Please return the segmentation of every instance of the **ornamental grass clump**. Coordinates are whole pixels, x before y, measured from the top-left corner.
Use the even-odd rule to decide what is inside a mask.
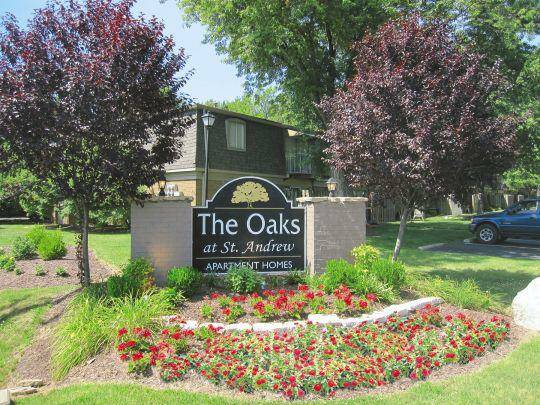
[[[138,326],[153,329],[159,328],[157,318],[170,312],[173,307],[167,299],[165,294],[156,290],[149,290],[139,297],[129,296],[118,298],[110,298],[103,294],[103,289],[86,289],[70,303],[55,332],[52,347],[52,356],[51,361],[53,378],[58,380],[66,376],[72,368],[86,361],[114,342],[116,338],[116,331],[123,326],[131,328]]]

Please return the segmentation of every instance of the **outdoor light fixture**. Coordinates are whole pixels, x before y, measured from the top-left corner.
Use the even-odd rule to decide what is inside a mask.
[[[167,195],[165,193],[166,180],[164,176],[158,180],[159,192],[158,196],[163,196]]]
[[[332,177],[327,180],[326,185],[329,192],[329,196],[331,197],[335,197],[336,190],[337,188],[337,184],[338,184],[337,180]]]
[[[215,121],[215,116],[210,113],[206,111],[205,111],[202,117],[202,120],[205,127],[212,127]]]
[[[204,126],[204,133],[205,155],[205,165],[203,181],[203,195],[202,201],[203,205],[207,200],[208,188],[208,170],[209,166],[208,157],[208,152],[209,148],[208,137],[209,128],[212,127],[215,121],[215,116],[208,111],[204,111],[202,118],[201,116]]]

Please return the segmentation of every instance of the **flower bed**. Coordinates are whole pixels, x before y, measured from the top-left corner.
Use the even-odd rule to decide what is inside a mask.
[[[481,355],[488,349],[493,349],[508,336],[509,324],[495,316],[489,321],[476,321],[461,314],[442,317],[438,308],[430,306],[406,318],[390,317],[386,323],[363,324],[353,328],[323,327],[312,324],[283,333],[225,332],[211,328],[201,328],[195,331],[186,331],[174,326],[155,334],[146,329],[123,330],[119,332],[119,350],[122,359],[128,362],[128,369],[133,372],[144,372],[152,365],[164,381],[182,379],[188,370],[193,370],[216,384],[224,384],[231,388],[246,392],[264,390],[281,393],[288,398],[301,398],[309,394],[332,396],[339,389],[353,390],[362,387],[375,387],[393,382],[402,378],[425,379],[436,369],[450,363],[466,363]]]
[[[210,322],[223,322],[230,323],[242,319],[248,321],[256,320],[263,321],[278,319],[283,320],[300,320],[312,313],[330,313],[356,315],[369,312],[376,306],[377,298],[376,294],[356,295],[346,286],[341,286],[331,294],[326,294],[321,288],[311,289],[306,285],[300,284],[297,288],[293,289],[264,290],[260,293],[228,295],[224,293],[214,292],[204,298],[199,304],[196,312],[192,310],[187,313],[180,313],[180,318],[185,317]],[[186,307],[194,303],[187,302]]]

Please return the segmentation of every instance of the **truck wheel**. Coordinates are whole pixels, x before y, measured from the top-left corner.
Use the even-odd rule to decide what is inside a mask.
[[[477,241],[483,244],[495,244],[498,239],[498,232],[496,228],[492,225],[488,224],[482,224],[477,228],[476,233]]]

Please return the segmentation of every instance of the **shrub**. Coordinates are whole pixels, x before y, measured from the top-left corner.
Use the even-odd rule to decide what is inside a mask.
[[[406,275],[404,263],[400,262],[394,262],[389,259],[384,259],[380,258],[373,262],[370,269],[370,273],[374,275],[381,281],[391,287],[397,292],[402,287],[405,282],[405,277]]]
[[[139,294],[149,289],[153,285],[154,281],[154,270],[151,264],[146,259],[142,258],[137,258],[129,261],[122,269],[122,275],[127,278],[131,280],[137,287],[136,294]]]
[[[25,237],[19,236],[14,240],[11,252],[13,256],[16,260],[28,259],[35,255],[36,251],[36,245],[29,239]]]
[[[244,293],[251,293],[259,290],[264,280],[261,275],[251,268],[246,266],[241,266],[239,267],[234,267],[228,270],[225,278],[227,286],[229,289],[237,293],[243,294]]]
[[[15,266],[15,271],[14,269],[16,275],[22,275],[24,272],[21,268],[17,266],[16,268]]]
[[[367,244],[363,244],[359,246],[352,249],[351,254],[353,256],[355,265],[356,265],[363,269],[370,269],[373,262],[380,258],[381,252],[376,248]]]
[[[60,277],[68,277],[69,275],[68,271],[63,267],[60,267],[60,266],[55,269],[55,274]]]
[[[117,340],[117,331],[122,327],[131,328],[138,326],[145,328],[155,329],[159,328],[159,317],[169,313],[173,307],[163,292],[152,290],[148,291],[140,297],[126,297],[114,299],[99,296],[92,291],[86,290],[70,303],[55,332],[52,347],[52,369],[53,377],[57,380],[63,378],[71,368],[86,361]]]
[[[38,276],[44,276],[48,273],[47,272],[42,265],[37,265],[35,269],[35,275]]]
[[[358,271],[355,266],[343,259],[335,259],[327,261],[326,265],[326,272],[321,277],[321,281],[325,291],[328,293],[332,292],[341,285],[353,286],[357,280]]]
[[[36,248],[38,247],[41,241],[45,236],[47,232],[44,226],[39,225],[35,225],[26,235],[26,237],[34,246]]]
[[[194,294],[196,290],[200,287],[202,283],[203,277],[202,273],[195,269],[191,267],[178,267],[170,269],[167,276],[167,285],[172,288],[183,293],[186,296],[190,296]]]
[[[38,252],[40,257],[44,260],[50,260],[61,259],[66,255],[67,251],[66,246],[63,240],[61,233],[57,231],[58,232],[49,232],[44,235],[39,243],[38,248]]]
[[[10,272],[14,271],[16,267],[16,263],[14,258],[10,256],[6,255],[1,255],[0,258],[0,269]]]

